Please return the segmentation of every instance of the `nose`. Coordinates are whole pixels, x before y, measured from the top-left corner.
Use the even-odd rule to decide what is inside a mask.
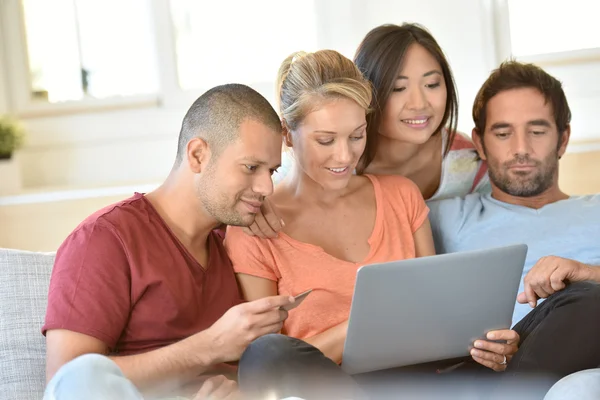
[[[271,195],[274,191],[274,187],[272,179],[270,174],[266,171],[260,174],[256,174],[255,177],[252,188],[253,192],[258,194],[264,197]]]
[[[408,100],[407,107],[412,110],[422,110],[426,108],[427,101],[424,92],[421,87],[417,86],[418,87],[413,87],[408,89]]]
[[[531,150],[531,146],[530,137],[526,132],[516,132],[516,134],[512,135],[511,148],[512,154],[519,155],[526,155],[530,154]]]
[[[351,151],[348,143],[343,140],[339,140],[335,149],[334,160],[341,165],[348,165],[352,158]]]

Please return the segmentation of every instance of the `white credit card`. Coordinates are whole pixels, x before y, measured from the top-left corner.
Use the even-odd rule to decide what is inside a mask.
[[[294,300],[295,299],[294,303],[284,306],[281,307],[282,311],[283,310],[289,311],[299,306],[302,302],[312,291],[312,289],[310,289],[306,291],[294,296]]]

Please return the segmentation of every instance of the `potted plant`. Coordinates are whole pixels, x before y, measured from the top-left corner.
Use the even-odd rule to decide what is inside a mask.
[[[0,116],[0,160],[10,160],[12,157],[14,152],[24,144],[25,133],[24,129],[17,120],[9,116],[5,115],[6,116]]]

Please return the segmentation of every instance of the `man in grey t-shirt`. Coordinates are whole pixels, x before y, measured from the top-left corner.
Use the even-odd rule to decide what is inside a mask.
[[[600,346],[594,345],[600,336],[600,244],[600,195],[571,197],[560,190],[558,183],[559,160],[565,152],[569,140],[571,113],[560,82],[536,66],[507,61],[493,73],[478,92],[473,108],[474,129],[472,134],[479,156],[488,163],[492,194],[473,194],[466,197],[430,202],[430,216],[437,253],[465,251],[519,243],[526,243],[529,249],[522,281],[513,317],[514,329],[521,335],[521,343],[536,335],[536,348],[558,367],[556,371],[571,372],[600,366]],[[527,355],[516,353],[520,367],[529,362]],[[532,322],[544,317],[553,311],[543,322],[534,328]],[[528,315],[534,307],[537,313]],[[480,282],[492,286],[494,282]]]

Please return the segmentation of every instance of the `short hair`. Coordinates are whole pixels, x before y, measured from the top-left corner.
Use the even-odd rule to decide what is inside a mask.
[[[370,84],[362,75],[351,60],[334,50],[321,50],[313,53],[297,52],[292,54],[285,59],[279,68],[277,82],[280,114],[288,128],[294,131],[306,116],[318,106],[320,100],[343,98],[353,100],[368,113],[371,100],[371,89]]]
[[[357,167],[358,172],[362,172],[371,162],[375,156],[383,110],[394,88],[398,72],[405,61],[407,51],[414,44],[420,45],[432,55],[440,65],[445,82],[447,98],[444,114],[441,121],[434,134],[439,134],[444,127],[448,127],[449,139],[444,150],[445,155],[450,149],[457,129],[458,111],[458,95],[451,68],[441,48],[431,33],[422,26],[412,23],[403,23],[402,25],[386,24],[377,27],[368,32],[358,47],[354,58],[354,62],[366,78],[372,83],[373,89],[372,112],[367,119],[367,147]]]
[[[183,120],[179,136],[176,162],[178,166],[185,158],[187,143],[192,139],[198,137],[206,141],[213,153],[220,154],[223,149],[239,138],[239,127],[245,120],[252,120],[263,124],[276,132],[281,132],[281,121],[271,104],[257,91],[245,85],[239,84],[225,84],[211,89],[200,96],[192,105],[187,112]]]
[[[490,100],[499,93],[513,89],[526,88],[532,88],[538,90],[544,97],[546,102],[551,104],[556,125],[558,129],[559,137],[565,132],[571,122],[571,112],[561,82],[536,65],[509,60],[502,63],[498,68],[494,70],[479,90],[474,101],[472,114],[477,134],[481,137],[485,131],[487,106]]]

